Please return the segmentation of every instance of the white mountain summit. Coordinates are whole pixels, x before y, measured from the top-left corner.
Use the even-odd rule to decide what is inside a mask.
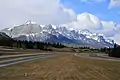
[[[84,46],[99,47],[97,48],[102,47],[113,47],[114,41],[112,40],[105,39],[104,36],[98,35],[100,34],[93,33],[88,30],[72,30],[65,28],[67,27],[62,26],[58,26],[50,24],[46,25],[40,25],[34,22],[28,21],[26,23],[18,26],[16,26],[12,28],[7,28],[0,31],[3,32],[7,34],[9,36],[16,39],[21,40],[36,41],[52,42],[68,43],[70,43]]]

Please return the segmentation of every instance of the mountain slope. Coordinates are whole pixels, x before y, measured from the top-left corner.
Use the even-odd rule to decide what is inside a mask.
[[[7,28],[0,31],[3,32],[10,36],[10,37],[20,40],[35,41],[49,42],[54,43],[58,42],[61,43],[70,43],[84,46],[97,47],[97,48],[102,47],[113,47],[114,41],[112,40],[105,39],[104,36],[98,35],[100,34],[93,33],[88,30],[70,30],[63,26],[57,26],[49,24],[50,25],[40,25],[33,23],[31,22],[32,21],[28,22],[22,25],[16,26],[12,28]]]
[[[11,39],[9,36],[4,33],[0,32],[0,40],[7,40]]]

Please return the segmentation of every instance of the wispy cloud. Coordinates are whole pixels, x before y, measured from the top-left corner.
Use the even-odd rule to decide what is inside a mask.
[[[107,0],[80,0],[80,2],[87,3],[98,3],[106,1]]]
[[[110,0],[110,3],[109,8],[120,7],[120,0]]]

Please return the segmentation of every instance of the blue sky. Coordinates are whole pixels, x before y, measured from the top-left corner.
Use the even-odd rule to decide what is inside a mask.
[[[87,12],[91,13],[95,15],[101,19],[107,21],[114,21],[118,23],[120,23],[120,13],[119,10],[120,12],[120,7],[119,6],[117,7],[109,8],[110,2],[110,0],[103,0],[99,2],[97,2],[97,0],[96,1],[94,0],[61,0],[61,3],[65,6],[72,9],[78,14],[82,13],[83,12]],[[94,2],[86,2],[88,1],[92,1]]]

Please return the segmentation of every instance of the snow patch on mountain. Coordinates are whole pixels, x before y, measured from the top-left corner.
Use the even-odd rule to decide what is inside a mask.
[[[109,39],[105,39],[105,37],[103,35],[94,33],[86,29],[82,30],[79,30],[69,29],[64,26],[54,25],[50,24],[46,25],[38,25],[38,24],[34,22],[34,23],[30,21],[25,22],[27,23],[18,26],[12,27],[14,28],[9,28],[1,30],[1,32],[3,32],[10,36],[10,37],[15,38],[20,40],[37,41],[54,42],[66,43],[70,43],[74,44],[87,46],[100,47],[105,47],[105,46],[109,47],[113,46],[114,42],[114,41]],[[89,18],[89,14],[85,13],[88,15],[87,18],[88,16]],[[93,20],[91,21],[95,23],[97,23],[93,21]],[[90,16],[92,16],[91,14]]]

